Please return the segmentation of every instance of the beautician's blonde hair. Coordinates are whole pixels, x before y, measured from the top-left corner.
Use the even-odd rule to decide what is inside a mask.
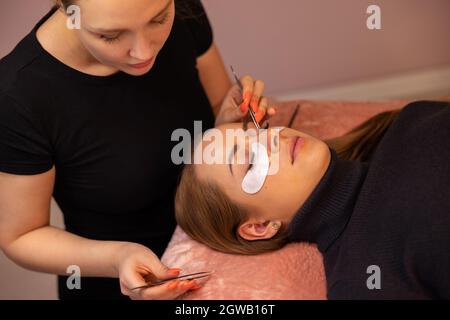
[[[200,4],[199,0],[174,0],[176,4],[176,16],[180,18],[193,18],[195,19],[201,17],[197,14]],[[65,10],[71,5],[81,0],[53,0],[56,6]]]
[[[56,6],[66,8],[73,4],[74,0],[56,0],[52,1],[54,2]]]
[[[248,216],[246,209],[233,202],[217,184],[211,181],[200,181],[195,173],[195,165],[186,164],[182,172],[175,198],[175,209],[177,223],[191,238],[214,249],[225,253],[250,255],[268,252],[282,248],[287,242],[287,226],[282,226],[274,238],[254,241],[249,241],[240,237],[237,230],[240,225],[245,222]],[[381,113],[371,118],[344,135],[325,142],[336,151],[339,158],[346,160],[368,161],[385,132],[396,118],[401,110],[395,110]]]

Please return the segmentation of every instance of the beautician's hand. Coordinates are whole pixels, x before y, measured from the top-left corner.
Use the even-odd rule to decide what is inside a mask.
[[[263,96],[263,92],[265,88],[265,84],[260,80],[255,80],[249,76],[245,76],[240,79],[243,86],[243,93],[237,84],[232,87],[227,94],[216,117],[215,126],[226,123],[242,121],[240,120],[247,115],[249,106],[255,113],[256,119],[259,123],[266,115],[266,119],[276,113],[276,107],[269,107],[270,102],[268,98]]]
[[[183,294],[189,290],[194,290],[201,287],[194,280],[188,281],[184,281],[174,280],[164,284],[148,288],[129,290],[133,288],[144,285],[149,281],[159,279],[165,279],[178,276],[180,271],[179,269],[169,269],[164,265],[160,261],[156,255],[152,251],[146,247],[135,243],[125,243],[122,250],[118,253],[116,266],[119,274],[121,291],[124,295],[128,296],[133,300],[169,300],[174,299]]]

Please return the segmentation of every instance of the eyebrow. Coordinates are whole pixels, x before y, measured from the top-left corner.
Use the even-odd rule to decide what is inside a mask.
[[[95,32],[104,33],[117,33],[122,32],[127,30],[125,29],[111,29],[97,28],[93,28],[94,33]],[[158,12],[150,21],[158,17],[166,11],[171,6],[172,2],[172,0],[169,0],[168,2],[163,9]]]
[[[233,149],[230,153],[228,157],[229,166],[230,174],[234,176],[232,168],[232,160],[235,156],[236,153],[238,149],[238,143],[234,144]],[[243,130],[245,130],[244,127],[244,123],[243,121],[242,126]]]

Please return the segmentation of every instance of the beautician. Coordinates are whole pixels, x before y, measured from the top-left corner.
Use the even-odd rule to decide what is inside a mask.
[[[172,146],[171,133],[179,127],[193,131],[194,120],[201,120],[204,130],[220,123],[238,121],[247,114],[249,106],[256,111],[258,119],[275,113],[275,108],[268,108],[267,98],[263,97],[264,83],[247,76],[241,79],[245,89],[235,98],[237,87],[232,85],[213,40],[211,27],[200,1],[156,0],[58,1],[55,6],[16,47],[10,54],[0,61],[0,247],[9,258],[25,268],[58,275],[60,299],[130,298],[135,299],[173,299],[187,291],[199,288],[195,281],[181,283],[176,281],[148,289],[129,290],[154,278],[163,279],[179,275],[180,270],[161,264],[160,259],[175,229],[173,198],[181,166],[174,165],[170,158]],[[53,196],[64,214],[65,231],[49,225],[50,200]],[[68,10],[71,5],[79,6],[81,28],[68,28]],[[78,268],[81,274],[81,289],[69,272]]]

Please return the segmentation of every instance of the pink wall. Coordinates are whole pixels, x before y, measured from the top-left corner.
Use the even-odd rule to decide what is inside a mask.
[[[450,63],[450,0],[371,0],[232,0],[204,0],[205,4],[214,26],[216,38],[227,64],[234,64],[240,73],[250,73],[264,80],[272,93],[280,93],[356,80]],[[369,31],[366,26],[366,9],[371,3],[381,6],[382,18],[382,31]]]
[[[45,14],[51,6],[53,2],[50,0],[0,0],[0,57],[2,57],[11,51],[15,45],[21,38],[27,34],[43,14]]]
[[[266,81],[269,94],[280,94],[301,89],[331,85],[405,71],[450,64],[450,0],[373,0],[203,0],[213,25],[216,39],[227,65],[233,64],[240,74],[248,73]],[[52,0],[16,0],[0,2],[0,57],[11,50],[16,42],[33,26],[35,22],[50,6]],[[370,3],[380,5],[382,12],[382,31],[369,31],[366,27],[366,10]]]

